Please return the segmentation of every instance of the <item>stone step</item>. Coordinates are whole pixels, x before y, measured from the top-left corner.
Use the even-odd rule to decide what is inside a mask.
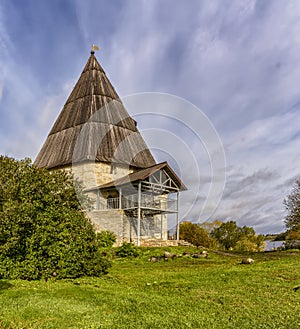
[[[170,246],[190,246],[191,244],[183,240],[178,240],[180,241],[174,240],[170,240],[152,239],[141,239],[141,243],[140,241],[141,246],[146,247],[151,247]]]

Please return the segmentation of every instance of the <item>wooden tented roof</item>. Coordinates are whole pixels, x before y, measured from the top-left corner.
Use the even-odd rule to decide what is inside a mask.
[[[50,169],[72,164],[73,162],[94,161],[111,162],[130,165],[137,168],[145,168],[155,165],[155,161],[138,130],[136,126],[136,122],[130,117],[116,92],[96,58],[93,51],[80,77],[52,128],[44,144],[35,161],[36,166]]]

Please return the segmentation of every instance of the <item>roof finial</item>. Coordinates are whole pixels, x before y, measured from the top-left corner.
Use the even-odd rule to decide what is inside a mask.
[[[96,45],[94,44],[92,45],[91,54],[94,54],[96,52],[94,51],[98,51],[101,49]]]

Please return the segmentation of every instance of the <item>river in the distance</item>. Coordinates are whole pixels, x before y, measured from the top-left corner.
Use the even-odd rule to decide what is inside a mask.
[[[280,247],[284,244],[284,241],[279,241],[265,240],[266,244],[266,251],[269,251],[274,250]]]

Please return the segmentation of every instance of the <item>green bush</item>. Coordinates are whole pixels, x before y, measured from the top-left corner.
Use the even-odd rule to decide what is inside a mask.
[[[0,156],[0,278],[11,279],[33,279],[48,278],[52,276],[59,278],[73,278],[86,275],[97,276],[107,272],[110,263],[99,250],[101,245],[98,240],[91,222],[86,218],[79,202],[72,177],[65,172],[61,171],[50,172],[44,169],[35,168],[28,159],[19,161],[6,157]]]
[[[121,246],[116,248],[116,255],[119,257],[125,258],[126,257],[138,257],[140,253],[138,247],[131,243],[124,242]]]
[[[116,241],[116,236],[113,232],[109,231],[105,230],[107,231],[102,231],[97,233],[96,236],[98,243],[99,247],[104,248],[111,248]]]

